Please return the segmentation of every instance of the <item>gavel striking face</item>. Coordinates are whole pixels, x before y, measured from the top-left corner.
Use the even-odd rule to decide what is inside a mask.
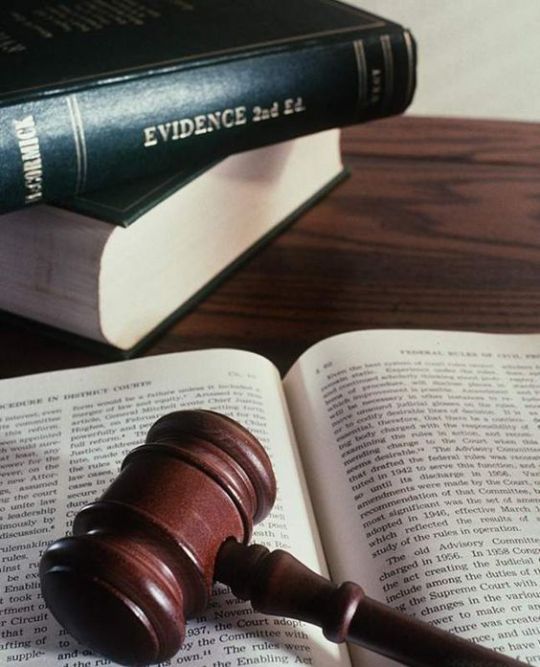
[[[72,535],[54,542],[41,557],[40,572],[42,593],[53,615],[74,637],[115,662],[127,665],[145,665],[168,660],[181,648],[186,619],[199,615],[206,607],[214,579],[226,584],[241,598],[250,600],[258,612],[288,616],[321,626],[326,637],[333,641],[352,641],[409,665],[519,666],[524,664],[415,620],[367,597],[358,585],[348,582],[338,587],[310,570],[284,551],[248,545],[253,525],[269,514],[275,499],[276,485],[269,458],[256,438],[233,420],[213,412],[200,410],[174,412],[158,420],[149,430],[145,444],[129,453],[123,462],[120,474],[99,500],[83,508],[75,518]]]

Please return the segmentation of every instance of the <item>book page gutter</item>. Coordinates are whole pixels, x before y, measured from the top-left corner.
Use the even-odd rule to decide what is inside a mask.
[[[440,332],[376,331],[345,334],[319,343],[302,356],[285,379],[285,390],[327,557],[335,581],[352,580],[360,584],[368,595],[426,621],[531,664],[540,665],[540,363],[540,336],[450,333]],[[394,664],[383,658],[370,658],[369,664]]]
[[[287,548],[317,571],[324,567],[317,537],[313,537],[313,517],[297,474],[296,455],[291,447],[278,372],[269,362],[253,354],[226,350],[214,350],[149,358],[80,370],[45,374],[0,382],[0,523],[0,663],[5,664],[34,664],[43,667],[96,667],[114,663],[96,655],[66,634],[48,612],[40,595],[38,569],[40,555],[50,542],[68,533],[77,510],[97,498],[117,474],[124,455],[143,442],[148,429],[157,418],[174,410],[186,408],[206,408],[227,414],[251,430],[267,448],[273,462],[279,489],[276,507],[252,538],[270,548]],[[224,586],[217,586],[209,608],[203,616],[188,623],[185,647],[164,665],[193,665],[197,667],[238,667],[246,665],[335,665],[349,664],[343,650],[328,644],[319,630],[297,621],[255,614],[247,603],[235,600]]]

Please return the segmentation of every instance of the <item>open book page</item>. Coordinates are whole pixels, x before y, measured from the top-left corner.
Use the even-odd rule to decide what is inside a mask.
[[[117,473],[123,457],[133,448],[143,443],[148,428],[159,416],[180,408],[206,408],[229,414],[255,433],[267,448],[272,458],[280,491],[276,507],[253,537],[265,545],[290,549],[314,569],[321,570],[322,559],[311,512],[297,468],[297,456],[292,445],[279,374],[269,362],[251,353],[213,350],[149,358],[79,370],[52,373],[0,382],[0,533],[0,664],[33,664],[42,667],[95,667],[112,663],[94,655],[71,639],[47,612],[39,592],[38,558],[47,544],[69,532],[73,516],[85,504],[96,499]],[[342,665],[343,651],[327,643],[318,629],[293,621],[255,615],[247,604],[233,599],[223,587],[218,587],[207,614],[188,625],[185,648],[167,664],[201,667],[236,667],[242,665]]]
[[[369,595],[429,622],[529,663],[540,664],[540,336],[518,336],[433,332],[379,331],[339,335],[313,347],[294,365],[285,380],[286,393],[328,561],[336,581],[351,579],[362,585]],[[369,658],[369,664],[389,664],[383,659]]]

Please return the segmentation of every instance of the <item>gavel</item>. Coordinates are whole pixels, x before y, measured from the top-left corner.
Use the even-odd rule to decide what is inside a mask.
[[[43,554],[40,565],[41,591],[52,614],[76,639],[116,663],[141,666],[165,661],[175,655],[183,643],[186,620],[201,614],[208,602],[214,580],[227,584],[235,595],[250,602],[257,612],[288,617],[318,625],[330,641],[356,643],[411,667],[516,667],[525,664],[420,621],[368,597],[357,583],[346,582],[338,586],[312,571],[282,549],[271,552],[263,546],[248,545],[253,526],[268,515],[276,498],[276,483],[270,461],[261,444],[249,431],[228,417],[206,410],[177,411],[160,418],[149,430],[144,444],[130,452],[124,460],[119,474],[99,500],[84,507],[74,519],[73,535],[54,542]]]

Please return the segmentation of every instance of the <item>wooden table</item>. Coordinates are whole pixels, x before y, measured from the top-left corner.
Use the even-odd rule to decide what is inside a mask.
[[[433,328],[517,332],[540,331],[540,125],[489,121],[425,119],[404,117],[347,129],[343,136],[343,156],[353,175],[225,282],[220,288],[155,342],[146,355],[215,346],[241,347],[266,355],[284,372],[304,349],[321,338],[349,330],[372,328]],[[0,334],[0,377],[99,363],[103,358],[27,331],[3,325]]]

